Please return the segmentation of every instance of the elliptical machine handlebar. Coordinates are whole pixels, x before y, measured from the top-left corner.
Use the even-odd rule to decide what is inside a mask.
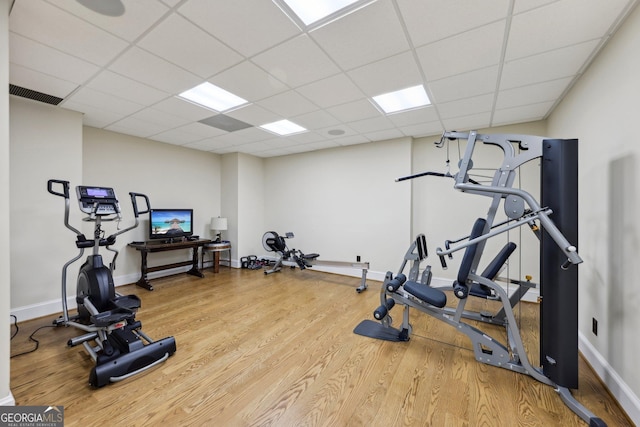
[[[81,236],[84,237],[83,233],[70,225],[69,220],[69,206],[70,202],[69,197],[69,181],[61,180],[50,179],[48,182],[48,186],[47,188],[49,193],[58,196],[65,198],[65,204],[64,225],[73,232],[79,237]],[[54,191],[54,184],[58,184],[62,186],[63,192]]]
[[[140,214],[145,214],[150,212],[150,204],[149,200],[147,196],[141,193],[129,192],[131,199],[135,218],[138,218]],[[146,209],[142,211],[138,210],[137,199],[139,196],[145,200]]]

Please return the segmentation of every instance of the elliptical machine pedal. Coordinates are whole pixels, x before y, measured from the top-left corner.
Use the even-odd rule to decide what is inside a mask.
[[[139,215],[150,211],[149,201],[146,195],[130,192],[135,219],[135,224],[104,238],[102,222],[122,220],[119,203],[112,188],[80,186],[76,187],[80,210],[89,215],[83,220],[94,223],[94,239],[88,239],[78,230],[69,224],[69,181],[48,180],[48,192],[65,199],[64,225],[76,235],[76,245],[80,253],[63,265],[62,276],[62,315],[52,323],[58,326],[72,326],[84,331],[83,335],[68,340],[67,346],[82,345],[96,364],[89,374],[89,384],[93,387],[101,387],[110,383],[124,380],[166,361],[177,350],[174,337],[167,337],[160,340],[153,340],[142,331],[142,324],[134,318],[141,305],[140,299],[135,295],[120,295],[116,293],[112,275],[118,251],[109,247],[116,243],[116,237],[139,226]],[[86,248],[92,248],[92,252],[80,268],[77,281],[76,293],[77,315],[69,316],[66,288],[68,267],[82,257]],[[104,265],[100,246],[115,253],[108,267]],[[145,200],[145,211],[138,211],[137,201],[140,197]],[[62,192],[54,191],[54,185],[62,186]]]

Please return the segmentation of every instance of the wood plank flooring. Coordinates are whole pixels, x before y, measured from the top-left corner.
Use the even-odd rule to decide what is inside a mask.
[[[413,335],[410,341],[401,343],[384,342],[353,334],[354,327],[371,316],[379,301],[379,282],[369,281],[369,289],[359,295],[355,290],[361,279],[304,270],[288,270],[268,276],[259,271],[222,268],[217,275],[206,269],[204,280],[182,274],[152,281],[156,290],[149,292],[131,285],[118,288],[119,293],[137,293],[143,304],[137,316],[147,334],[156,339],[172,335],[177,340],[177,353],[162,365],[133,378],[95,390],[87,385],[92,362],[81,347],[67,348],[67,340],[82,333],[70,327],[45,328],[34,335],[41,345],[37,351],[11,359],[11,390],[18,405],[64,405],[67,426],[111,425],[116,426],[565,426],[587,425],[564,405],[554,389],[523,375],[475,362],[468,339],[449,326],[412,310]],[[580,359],[580,388],[573,391],[577,399],[611,426],[633,425],[586,363]],[[538,365],[538,305],[525,303],[516,311],[531,362]],[[54,316],[20,323],[18,335],[11,342],[11,353],[16,354],[35,347],[28,337],[37,327],[50,325]],[[494,337],[505,335],[500,327],[480,326]],[[391,311],[397,326],[401,319],[401,308]],[[481,302],[473,309],[485,309],[489,303]]]

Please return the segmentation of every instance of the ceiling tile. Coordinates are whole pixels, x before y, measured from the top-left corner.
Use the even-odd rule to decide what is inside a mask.
[[[477,2],[465,0],[449,0],[445,1],[437,0],[397,0],[401,13],[414,46],[416,47],[452,36],[506,17],[509,10],[510,0],[494,0],[487,2]],[[451,57],[457,57],[456,53]]]
[[[301,94],[320,107],[325,108],[357,100],[365,97],[363,93],[353,83],[345,74],[338,74],[331,77],[300,87],[296,90]]]
[[[203,29],[243,55],[249,57],[301,33],[300,31],[290,19],[271,1],[226,1],[223,6],[209,0],[188,0],[177,10],[185,17],[198,25]]]
[[[220,143],[214,138],[208,138],[210,139],[205,139],[198,141],[188,143],[183,146],[189,148],[206,151],[210,151],[215,152],[222,147],[232,147],[232,144],[224,144]]]
[[[169,94],[118,74],[105,70],[87,83],[87,87],[100,90],[130,101],[147,105],[155,103],[169,96]]]
[[[225,113],[226,115],[253,125],[258,126],[275,121],[281,120],[282,117],[256,104],[250,104],[238,109]]]
[[[289,91],[261,100],[258,104],[266,109],[278,114],[283,117],[289,117],[300,114],[306,113],[317,110],[319,108],[298,93],[294,91]]]
[[[370,97],[402,89],[423,83],[423,79],[412,52],[408,51],[355,69],[347,73],[358,87],[368,96]]]
[[[153,105],[152,108],[190,120],[194,121],[198,121],[218,113],[217,112],[203,107],[182,99],[175,96],[171,96]]]
[[[438,120],[438,115],[435,108],[432,105],[403,112],[394,113],[387,116],[388,119],[397,126],[405,126]]]
[[[176,95],[203,82],[201,78],[169,62],[139,48],[134,47],[126,52],[113,63],[109,68],[113,71],[135,80],[171,94]]]
[[[198,141],[204,139],[201,135],[190,133],[184,126],[178,128],[172,129],[152,136],[151,139],[159,141],[176,145],[182,145],[193,142]]]
[[[502,90],[550,80],[554,80],[565,77],[577,74],[582,68],[584,63],[599,43],[598,39],[584,43],[516,60],[506,62],[501,75],[500,88]]]
[[[479,113],[489,112],[492,110],[494,101],[494,93],[467,98],[455,101],[438,104],[438,109],[441,118],[445,119],[463,116],[466,116]]]
[[[285,138],[293,142],[297,142],[299,146],[300,145],[310,143],[318,142],[327,140],[327,133],[320,130],[316,132],[306,132],[298,134],[290,135]]]
[[[338,73],[339,69],[330,59],[307,35],[303,34],[264,52],[252,58],[252,61],[272,75],[293,88]]]
[[[415,49],[427,79],[435,80],[498,64],[500,62],[504,37],[506,21],[502,20],[434,43]]]
[[[370,142],[370,140],[364,136],[362,135],[352,135],[354,136],[350,136],[342,138],[337,138],[332,141],[342,146],[354,145],[359,144]]]
[[[51,76],[14,64],[10,64],[9,69],[9,80],[11,84],[61,98],[65,98],[79,86],[77,84]]]
[[[320,129],[321,128],[338,125],[340,122],[334,117],[325,111],[323,110],[320,110],[296,116],[291,119],[294,122],[310,130]]]
[[[104,128],[107,130],[145,138],[149,138],[153,135],[166,131],[168,127],[154,123],[134,118],[129,116],[110,125]]]
[[[84,83],[91,77],[98,72],[100,68],[93,64],[73,56],[26,38],[14,33],[10,33],[9,38],[11,56],[10,61],[11,63],[67,81],[79,84]]]
[[[496,84],[498,73],[498,66],[483,69],[470,72],[439,80],[429,84],[434,103],[439,103],[462,99],[492,92],[496,89]]]
[[[493,116],[492,125],[500,125],[504,124],[525,122],[543,119],[548,113],[550,108],[554,105],[554,101],[509,108],[500,110],[496,110]]]
[[[402,129],[403,133],[407,136],[418,137],[436,135],[440,135],[444,130],[440,121],[431,122],[413,125],[403,127]]]
[[[335,117],[344,122],[350,122],[378,116],[381,114],[379,110],[378,111],[369,99],[361,99],[359,100],[327,108],[326,110]]]
[[[274,95],[290,89],[277,78],[261,69],[250,61],[245,61],[209,79],[210,82],[251,102],[257,101]]]
[[[514,16],[512,20],[506,54],[506,59],[511,60],[528,56],[602,37],[608,33],[612,23],[628,4],[628,0],[609,0],[605,2],[594,0],[588,0],[589,7],[585,7],[585,0],[563,0]],[[586,21],[590,25],[585,25]]]
[[[121,16],[114,18],[96,13],[85,7],[76,1],[62,0],[46,0],[49,2],[111,33],[128,41],[133,41],[146,31],[166,13],[170,9],[155,0],[122,0],[125,7],[125,13]]]
[[[139,46],[203,78],[207,78],[242,61],[243,57],[204,31],[192,24],[184,18],[178,15],[172,15],[148,33],[138,42]]]
[[[349,127],[359,133],[365,133],[375,131],[386,130],[395,128],[394,123],[385,116],[378,117],[349,123]]]
[[[571,82],[572,78],[568,77],[536,84],[529,85],[512,89],[503,90],[498,93],[496,104],[496,109],[502,109],[521,106],[533,103],[555,100],[564,92]]]
[[[466,116],[447,119],[443,120],[444,125],[446,130],[473,129],[477,129],[489,127],[490,123],[491,113],[487,112],[488,113],[480,113]]]
[[[318,29],[312,32],[311,36],[338,64],[344,70],[348,70],[400,53],[409,49],[409,45],[395,10],[390,0],[378,0],[372,4]]]
[[[86,61],[102,66],[108,63],[127,47],[127,43],[113,35],[97,27],[86,22],[75,16],[47,3],[40,1],[19,1],[14,4],[9,20],[10,30],[25,37],[55,48]],[[40,19],[46,15],[46,20]],[[39,25],[32,25],[35,21]]]
[[[83,118],[83,125],[99,128],[103,128],[108,125],[113,123],[125,117],[123,114],[115,112],[104,110],[98,107],[76,103],[71,101],[72,102],[64,102],[62,105],[63,108],[84,113]]]
[[[190,121],[188,119],[182,118],[176,115],[172,114],[152,108],[145,108],[129,116],[132,118],[141,120],[156,124],[165,127],[166,129],[170,129],[185,125]]]
[[[301,152],[315,151],[323,149],[334,148],[340,146],[336,142],[323,140],[323,141],[312,142],[295,146],[292,146],[289,150],[295,153],[296,152],[300,153]]]
[[[76,104],[80,104],[97,108],[119,114],[125,115],[132,114],[144,108],[143,105],[106,93],[87,87],[82,87],[66,99]]]
[[[522,13],[532,9],[534,9],[545,5],[551,3],[558,1],[559,0],[515,0],[514,3],[513,13],[516,14]]]
[[[363,133],[363,135],[372,141],[378,141],[387,140],[404,137],[406,136],[399,130],[394,128],[395,129],[390,129]]]
[[[213,127],[197,122],[186,125],[175,129],[178,130],[183,130],[188,133],[198,135],[202,138],[209,138],[219,136],[225,134],[226,132],[220,129]]]
[[[267,150],[272,149],[262,141],[244,144],[237,146],[235,151],[248,154],[255,154]]]

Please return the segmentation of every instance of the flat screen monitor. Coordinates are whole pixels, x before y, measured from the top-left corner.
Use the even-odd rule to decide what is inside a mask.
[[[166,240],[190,236],[193,235],[193,209],[151,209],[149,220],[149,239],[166,239]]]

